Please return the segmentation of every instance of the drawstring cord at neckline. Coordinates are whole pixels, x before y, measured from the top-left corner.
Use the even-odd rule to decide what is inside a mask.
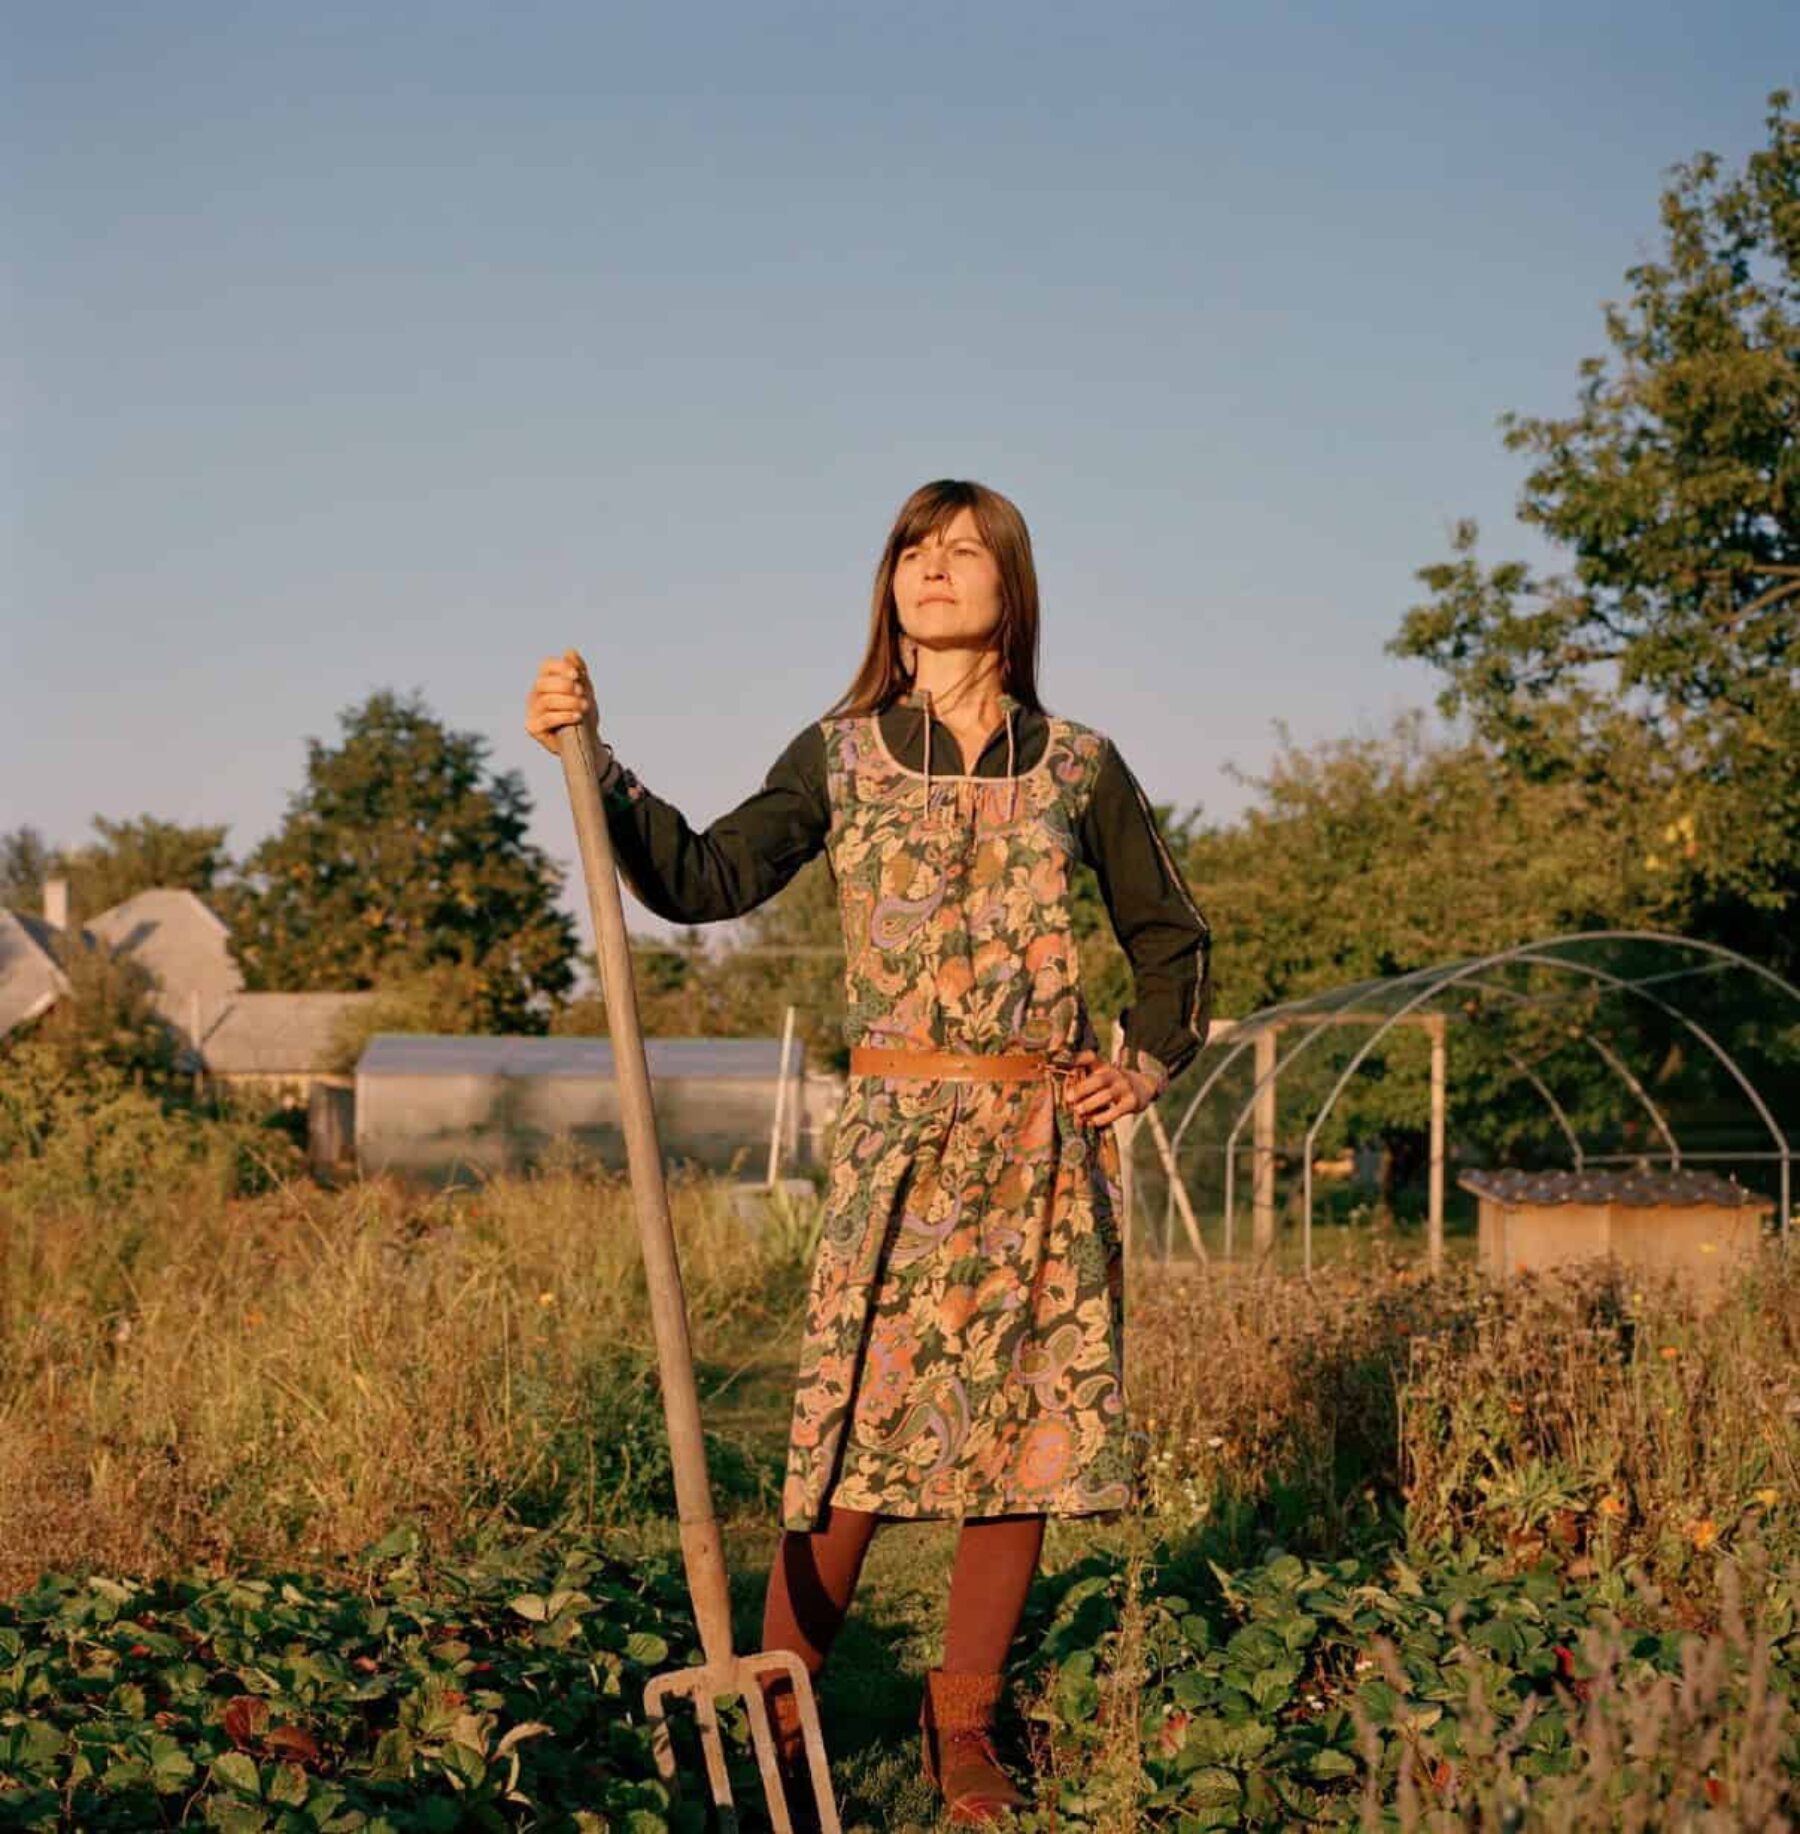
[[[931,803],[932,737],[932,701],[929,691],[923,691],[924,745],[924,806],[926,815],[929,820]]]
[[[928,818],[930,813],[932,788],[933,712],[932,697],[929,690],[915,690],[922,710],[924,809]],[[1008,786],[1007,819],[1010,823],[1016,816],[1018,780],[1016,774],[1016,739],[1014,722],[1015,706],[1010,697],[1004,697],[1003,708],[1007,747],[1006,777]]]

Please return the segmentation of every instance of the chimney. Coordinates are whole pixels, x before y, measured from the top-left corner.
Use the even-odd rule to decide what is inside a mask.
[[[59,932],[67,931],[69,910],[69,880],[62,876],[55,876],[45,879],[43,890],[43,917],[46,924]]]

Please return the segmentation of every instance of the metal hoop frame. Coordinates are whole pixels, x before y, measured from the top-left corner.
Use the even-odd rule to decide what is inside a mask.
[[[1304,1267],[1311,1269],[1312,1155],[1320,1128],[1361,1065],[1397,1025],[1428,1010],[1435,997],[1454,987],[1475,985],[1525,1004],[1538,1003],[1533,997],[1477,978],[1493,968],[1524,963],[1575,976],[1653,1005],[1702,1043],[1740,1089],[1770,1135],[1774,1153],[1688,1154],[1688,1158],[1775,1160],[1779,1166],[1781,1228],[1786,1237],[1792,1209],[1792,1162],[1797,1149],[1738,1059],[1696,1019],[1649,989],[1701,975],[1739,970],[1750,973],[1800,1007],[1800,989],[1762,964],[1721,944],[1642,930],[1595,930],[1542,939],[1479,957],[1420,969],[1385,980],[1360,982],[1258,1011],[1235,1027],[1229,1043],[1191,1098],[1170,1139],[1171,1154],[1178,1154],[1182,1141],[1220,1081],[1257,1037],[1275,1027],[1304,1033],[1254,1084],[1220,1149],[1224,1156],[1226,1255],[1232,1252],[1235,1168],[1239,1137],[1262,1092],[1277,1084],[1339,1017],[1361,1014],[1376,1022],[1315,1111],[1302,1150]],[[1575,947],[1609,943],[1640,943],[1710,959],[1629,979],[1559,953]],[[1628,1066],[1591,1028],[1583,1026],[1580,1034],[1641,1104],[1663,1141],[1672,1169],[1684,1156],[1666,1117]],[[1514,1054],[1507,1054],[1515,1069],[1538,1089],[1569,1145],[1576,1165],[1605,1161],[1585,1153],[1577,1133],[1543,1080]],[[1388,1010],[1388,1001],[1404,991],[1403,1003]]]

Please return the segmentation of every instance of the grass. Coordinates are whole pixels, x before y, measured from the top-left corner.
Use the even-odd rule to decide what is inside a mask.
[[[1462,1265],[1435,1277],[1374,1247],[1316,1271],[1131,1269],[1131,1378],[1144,1430],[1150,1512],[1120,1525],[1056,1525],[1020,1646],[1019,1696],[1041,1786],[1037,1826],[1283,1825],[1303,1795],[1315,1820],[1392,1826],[1632,1826],[1672,1790],[1688,1826],[1779,1826],[1790,1810],[1793,1572],[1800,1559],[1800,1277],[1775,1255],[1711,1309],[1612,1278],[1492,1289]],[[45,1571],[151,1581],[277,1568],[331,1575],[398,1530],[447,1571],[511,1546],[592,1547],[647,1572],[673,1554],[669,1480],[628,1191],[617,1177],[569,1164],[439,1197],[373,1182],[330,1193],[277,1175],[259,1196],[140,1167],[127,1202],[0,1183],[0,1597],[21,1597]],[[742,1645],[755,1646],[810,1239],[802,1211],[749,1229],[713,1185],[681,1180],[672,1189]],[[951,1548],[948,1528],[884,1529],[825,1686],[834,1760],[853,1826],[931,1826],[913,1735],[919,1674],[936,1656]]]

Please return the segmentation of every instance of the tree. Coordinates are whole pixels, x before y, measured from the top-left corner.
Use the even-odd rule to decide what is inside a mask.
[[[1505,417],[1506,444],[1532,457],[1519,515],[1569,556],[1566,570],[1539,578],[1517,561],[1484,568],[1473,523],[1458,525],[1451,559],[1420,571],[1431,598],[1408,613],[1391,649],[1435,663],[1447,680],[1441,699],[1527,774],[1599,785],[1652,813],[1640,865],[1669,884],[1693,928],[1793,965],[1800,953],[1800,690],[1800,127],[1783,92],[1770,97],[1767,142],[1735,173],[1709,153],[1676,168],[1661,201],[1662,251],[1626,272],[1629,298],[1603,312],[1610,354],[1583,362],[1575,411],[1561,418]]]
[[[485,741],[475,734],[448,731],[418,699],[383,690],[341,714],[342,740],[335,748],[309,739],[306,787],[291,798],[283,824],[245,863],[242,883],[226,901],[239,959],[253,987],[366,989],[449,965],[463,971],[471,1021],[484,1030],[542,1030],[549,1006],[572,985],[573,923],[556,905],[562,874],[526,836],[531,800],[518,773],[487,774]]]
[[[54,853],[35,826],[23,825],[0,836],[0,907],[36,912],[42,908],[44,883],[54,870]]]
[[[115,821],[96,815],[91,822],[100,839],[57,859],[57,868],[69,879],[71,923],[79,924],[142,891],[160,887],[183,889],[206,895],[213,894],[229,867],[224,825],[185,826],[143,814],[134,820]]]
[[[326,1067],[340,1074],[351,1074],[369,1041],[379,1033],[462,1034],[483,1031],[487,1012],[483,978],[479,969],[459,962],[438,962],[421,970],[386,975],[374,989],[375,999],[346,1014],[335,1027],[328,1049]]]
[[[1662,921],[1668,888],[1641,864],[1648,816],[1586,780],[1528,777],[1480,741],[1450,742],[1409,714],[1384,733],[1299,748],[1286,738],[1266,776],[1248,780],[1256,799],[1234,824],[1191,828],[1177,857],[1214,929],[1217,1009],[1235,1016],[1356,982],[1390,977],[1569,931]],[[1423,1150],[1427,1053],[1416,1030],[1392,1033],[1339,1103],[1327,1141],[1380,1137],[1402,1160],[1415,1160]],[[1542,1126],[1541,1105],[1467,1028],[1459,1028],[1451,1117],[1459,1138],[1488,1142]],[[1283,1114],[1307,1115],[1366,1034],[1350,1033],[1313,1051],[1282,1087]],[[1532,1039],[1514,1030],[1504,1046],[1532,1050]]]
[[[1196,829],[1186,837],[1184,869],[1216,932],[1214,968],[1219,1010],[1238,1015],[1352,982],[1400,974],[1569,930],[1660,919],[1667,888],[1641,865],[1643,815],[1613,804],[1604,789],[1572,778],[1536,779],[1514,769],[1481,742],[1454,743],[1432,734],[1421,716],[1411,713],[1380,734],[1299,747],[1286,737],[1266,776],[1246,780],[1257,798],[1232,826]]]
[[[57,957],[70,989],[30,1025],[6,1040],[0,1051],[0,1065],[6,1065],[15,1051],[28,1051],[55,1067],[57,1076],[66,1081],[110,1071],[162,1095],[180,1092],[179,1049],[171,1030],[154,1009],[154,983],[140,963],[83,937],[66,935],[55,944]]]
[[[796,1005],[796,1026],[815,1064],[842,1070],[849,1060],[843,1037],[843,938],[835,886],[826,860],[810,861],[781,892],[745,919],[740,939],[708,953],[697,930],[689,928],[674,945],[647,938],[635,939],[634,970],[641,1020],[647,1036],[767,1037],[780,1035],[787,1004]],[[606,1035],[605,1004],[596,986],[558,1013],[552,1028],[565,1034]],[[591,955],[586,963],[591,976],[596,968]]]
[[[713,967],[698,930],[690,927],[672,944],[654,936],[631,937],[635,991],[641,1027],[647,1037],[723,1035],[715,1016],[716,994],[711,984]],[[562,1006],[551,1020],[551,1031],[560,1035],[610,1036],[605,1000],[599,985],[597,958],[590,952],[583,960],[589,984],[586,990]]]
[[[183,826],[144,814],[133,820],[113,821],[98,815],[91,821],[99,839],[69,853],[50,848],[39,831],[27,824],[0,836],[0,905],[31,911],[41,910],[45,881],[60,874],[69,881],[70,921],[77,925],[143,890],[166,886],[210,895],[229,869],[224,825]]]

